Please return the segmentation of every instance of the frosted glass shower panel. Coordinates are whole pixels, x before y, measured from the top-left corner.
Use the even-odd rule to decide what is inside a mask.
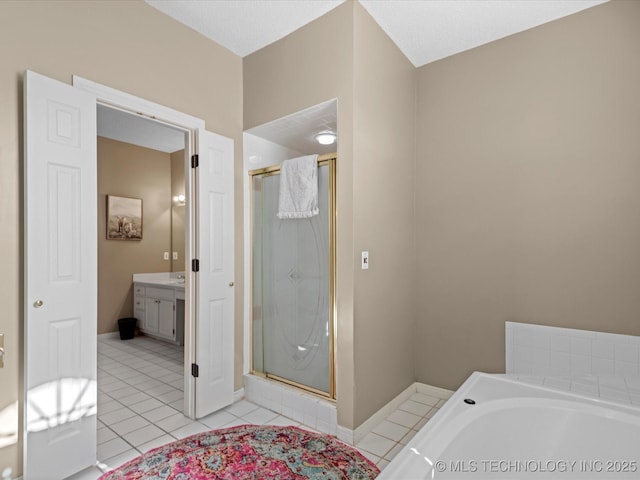
[[[254,313],[254,370],[261,366],[264,373],[324,392],[330,392],[330,364],[331,358],[330,319],[330,213],[329,196],[330,168],[326,165],[318,168],[319,215],[305,219],[278,219],[276,215],[278,206],[279,175],[263,176],[257,186],[254,176],[254,311],[259,311],[261,318],[258,322]],[[260,343],[256,333],[263,338]]]
[[[252,347],[252,368],[257,371],[264,372],[262,340],[263,335],[262,310],[262,190],[263,176],[255,176],[251,178],[252,186],[252,233],[252,263],[253,263],[251,284],[252,298],[252,308],[251,325],[252,333],[251,337]]]

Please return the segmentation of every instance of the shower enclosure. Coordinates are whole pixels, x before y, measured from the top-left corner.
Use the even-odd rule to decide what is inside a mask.
[[[252,223],[252,315],[251,319],[252,337],[252,373],[278,380],[329,398],[334,398],[334,264],[335,154],[318,157],[318,197],[319,215],[310,218],[281,220],[277,218],[280,172],[279,166],[250,172]]]

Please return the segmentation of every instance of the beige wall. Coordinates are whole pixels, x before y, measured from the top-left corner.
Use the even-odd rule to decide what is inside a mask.
[[[640,221],[640,2],[614,1],[426,66],[419,69],[416,173],[417,277],[417,327],[415,333],[416,380],[453,390],[474,370],[501,372],[504,368],[504,320],[640,335]]]
[[[235,139],[236,181],[235,186],[237,251],[241,251],[242,241],[242,62],[240,58],[140,1],[116,1],[0,2],[0,153],[0,246],[4,254],[0,262],[0,303],[4,307],[0,320],[0,332],[5,333],[6,345],[5,367],[0,370],[0,410],[18,400],[21,387],[23,274],[22,265],[22,80],[23,71],[28,68],[69,84],[73,73],[89,79],[168,106],[205,120],[209,130]],[[236,388],[242,387],[242,255],[236,255]],[[10,466],[15,474],[21,474],[21,438],[19,443],[0,449],[0,467]]]
[[[282,117],[331,98],[338,98],[337,223],[337,400],[339,425],[355,428],[413,381],[412,331],[413,324],[412,281],[414,133],[416,73],[414,68],[357,2],[347,2],[323,17],[275,43],[244,59],[244,127],[249,128]],[[360,251],[369,249],[372,268],[366,272],[359,269]]]
[[[354,124],[353,221],[355,257],[359,260],[361,251],[369,251],[370,268],[364,271],[356,264],[354,274],[355,426],[359,425],[414,382],[413,356],[414,298],[413,290],[414,212],[415,140],[414,133],[416,94],[416,70],[413,66],[359,3],[354,4]]]
[[[163,253],[171,250],[171,166],[169,154],[105,138],[98,137],[97,151],[98,171],[98,334],[118,331],[118,318],[133,316],[133,293],[132,274],[137,273],[166,272],[170,270],[170,261],[163,260]],[[106,240],[106,198],[107,194],[142,199],[143,211],[143,237],[141,241]]]
[[[356,2],[348,2],[271,46],[243,60],[141,2],[117,1],[0,2],[0,225],[2,229],[0,271],[1,330],[6,339],[5,368],[0,370],[0,410],[18,400],[21,387],[22,329],[22,71],[31,69],[69,84],[73,73],[205,119],[208,129],[236,139],[236,253],[242,250],[242,180],[241,139],[244,89],[244,128],[249,128],[332,98],[338,98],[338,365],[337,390],[340,425],[354,428],[412,379],[455,389],[472,370],[503,371],[505,319],[640,335],[638,285],[640,281],[640,162],[640,3],[615,1],[434,63],[414,72]],[[242,255],[236,255],[236,389],[242,385]],[[21,441],[0,451],[0,465],[21,473]],[[415,164],[411,165],[412,124],[411,99],[417,76]],[[359,271],[359,251],[371,252],[371,270]],[[413,208],[414,227],[403,208]],[[196,62],[199,75],[186,75]],[[409,190],[416,196],[412,206],[406,195]],[[378,192],[389,191],[387,203]],[[413,347],[414,362],[406,360]]]
[[[354,421],[353,386],[354,382],[353,315],[353,194],[352,190],[353,154],[352,139],[353,133],[353,28],[353,3],[347,2],[322,17],[275,43],[244,58],[243,63],[244,89],[244,128],[247,129],[279,118],[333,98],[338,98],[338,133],[339,137],[337,169],[337,286],[337,346],[338,368],[336,382],[339,424],[351,427]]]

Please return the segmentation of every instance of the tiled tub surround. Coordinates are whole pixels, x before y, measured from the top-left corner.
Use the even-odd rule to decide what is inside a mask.
[[[456,478],[576,478],[591,479],[602,478],[637,479],[640,468],[640,451],[636,442],[640,435],[640,407],[602,400],[560,391],[540,385],[529,385],[503,375],[491,375],[475,371],[434,417],[431,423],[412,437],[379,476],[381,480],[393,480],[403,478]]]
[[[506,377],[527,384],[545,387],[562,392],[570,392],[575,394],[626,405],[631,405],[640,408],[640,376],[623,377],[619,376],[594,376],[570,377],[554,376],[550,377],[521,374],[507,374]]]
[[[506,322],[505,329],[506,363],[506,373],[525,374],[540,376],[567,376],[576,377],[592,375],[601,376],[636,376],[640,374],[640,337],[589,331],[510,322]]]

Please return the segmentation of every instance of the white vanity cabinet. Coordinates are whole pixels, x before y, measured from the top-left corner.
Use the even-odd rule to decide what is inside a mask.
[[[144,329],[145,303],[145,296],[146,290],[144,286],[136,283],[134,283],[134,317],[138,319],[138,326],[141,331],[145,330]]]
[[[134,285],[134,314],[137,319],[140,331],[145,334],[178,344],[183,344],[183,322],[184,316],[182,312],[177,312],[177,305],[184,309],[184,287],[178,288],[171,286],[164,286],[136,283]]]

